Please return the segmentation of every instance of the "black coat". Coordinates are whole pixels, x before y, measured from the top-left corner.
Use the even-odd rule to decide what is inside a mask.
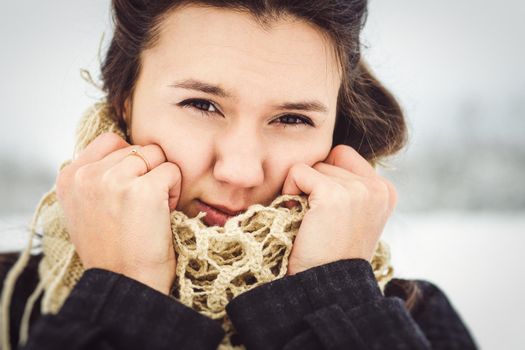
[[[321,266],[259,286],[233,299],[227,306],[227,312],[237,331],[239,341],[251,349],[477,349],[475,343],[461,319],[442,291],[430,282],[415,280],[422,293],[419,302],[409,312],[403,304],[406,296],[399,284],[405,280],[394,279],[387,285],[383,296],[374,277],[370,263],[361,258],[338,261]],[[24,349],[83,349],[87,350],[104,349],[216,349],[224,334],[219,323],[137,281],[116,273],[100,269],[91,269],[86,271],[57,315],[40,315],[38,303],[33,311],[29,339]],[[30,263],[17,283],[11,309],[11,341],[16,344],[20,321],[25,301],[38,282],[37,265],[42,256],[32,256]],[[7,272],[17,258],[17,254],[0,255],[0,278],[2,282]]]

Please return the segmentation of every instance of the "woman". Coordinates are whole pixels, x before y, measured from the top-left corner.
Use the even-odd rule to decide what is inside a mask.
[[[359,34],[366,16],[366,1],[113,1],[116,30],[102,67],[104,90],[117,122],[128,132],[126,139],[107,132],[90,143],[57,177],[56,193],[65,215],[69,236],[86,270],[57,314],[40,317],[36,312],[25,349],[217,348],[225,333],[217,322],[167,297],[175,281],[177,264],[170,227],[170,213],[177,209],[191,217],[205,211],[204,223],[209,226],[223,226],[227,220],[257,203],[268,205],[280,194],[307,194],[310,209],[304,216],[288,260],[287,276],[255,288],[231,300],[226,309],[238,335],[231,341],[254,349],[357,348],[475,349],[474,341],[442,292],[429,282],[392,280],[382,294],[369,264],[386,222],[397,202],[395,186],[377,174],[373,167],[382,157],[395,153],[406,143],[404,118],[394,98],[369,72],[360,56]],[[28,269],[19,282],[18,291],[35,285],[35,270]],[[11,309],[16,325],[22,314],[15,300]],[[16,345],[17,328],[11,327],[11,342]]]

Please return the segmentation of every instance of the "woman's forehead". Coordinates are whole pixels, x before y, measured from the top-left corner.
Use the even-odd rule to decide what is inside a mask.
[[[174,11],[162,22],[159,40],[154,47],[143,53],[143,68],[155,71],[160,76],[195,78],[207,78],[206,80],[235,86],[249,85],[254,89],[271,89],[277,93],[285,92],[293,97],[294,91],[300,92],[303,98],[305,92],[319,97],[325,95],[330,96],[339,89],[340,77],[337,60],[329,40],[312,25],[298,20],[283,19],[273,23],[268,29],[264,29],[248,14],[227,9],[193,6],[187,6]]]

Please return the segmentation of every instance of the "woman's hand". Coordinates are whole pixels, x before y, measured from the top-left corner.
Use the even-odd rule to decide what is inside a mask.
[[[56,187],[57,196],[66,218],[66,227],[78,254],[85,268],[101,268],[126,275],[168,295],[175,277],[176,263],[172,237],[170,214],[176,207],[180,196],[181,174],[179,167],[167,161],[164,153],[158,145],[131,146],[115,133],[106,133],[99,136],[82,151],[72,163],[62,169],[58,175]],[[145,162],[139,156],[128,156],[132,148],[137,148],[150,163],[151,169],[148,173]]]
[[[351,147],[344,145],[338,145],[332,149],[325,162],[318,162],[313,167],[303,164],[297,164],[291,167],[283,186],[283,194],[307,194],[310,208],[305,215],[295,239],[289,261],[288,274],[294,274],[313,267],[342,259],[359,258],[371,261],[375,248],[388,218],[391,214],[397,202],[397,193],[394,186],[387,180],[377,174],[372,166]]]

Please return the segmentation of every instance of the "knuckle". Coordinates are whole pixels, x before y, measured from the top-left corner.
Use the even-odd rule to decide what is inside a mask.
[[[74,179],[75,186],[77,186],[82,189],[86,188],[90,188],[93,181],[96,176],[96,170],[92,164],[88,164],[83,166],[82,166],[75,172]]]
[[[350,203],[352,197],[351,193],[348,188],[335,181],[329,179],[324,183],[322,188],[320,188],[320,192],[322,192],[325,194],[322,197],[329,203]]]
[[[122,177],[113,169],[115,168],[111,168],[104,172],[104,173],[101,178],[101,183],[106,191],[121,192],[124,190],[125,186],[125,181],[123,181]]]
[[[352,195],[360,199],[366,199],[369,195],[369,189],[366,185],[366,184],[360,181],[355,181],[351,183],[350,187],[350,191]]]
[[[379,176],[377,178],[370,181],[371,187],[373,189],[374,197],[373,197],[377,203],[383,203],[383,205],[386,205],[386,209],[388,213],[391,213],[395,207],[397,203],[397,192],[394,185],[390,181],[383,177]]]
[[[170,162],[167,162],[163,163],[165,167],[166,167],[172,172],[178,175],[182,174],[180,169],[179,166],[174,163]]]
[[[392,210],[394,208],[395,208],[398,202],[398,192],[396,188],[393,184],[393,183],[388,180],[386,180],[385,183],[387,187],[389,194],[390,202]]]
[[[377,196],[382,197],[387,197],[389,192],[388,187],[385,181],[387,181],[385,179],[378,176],[379,177],[369,180],[371,189],[373,193]]]

